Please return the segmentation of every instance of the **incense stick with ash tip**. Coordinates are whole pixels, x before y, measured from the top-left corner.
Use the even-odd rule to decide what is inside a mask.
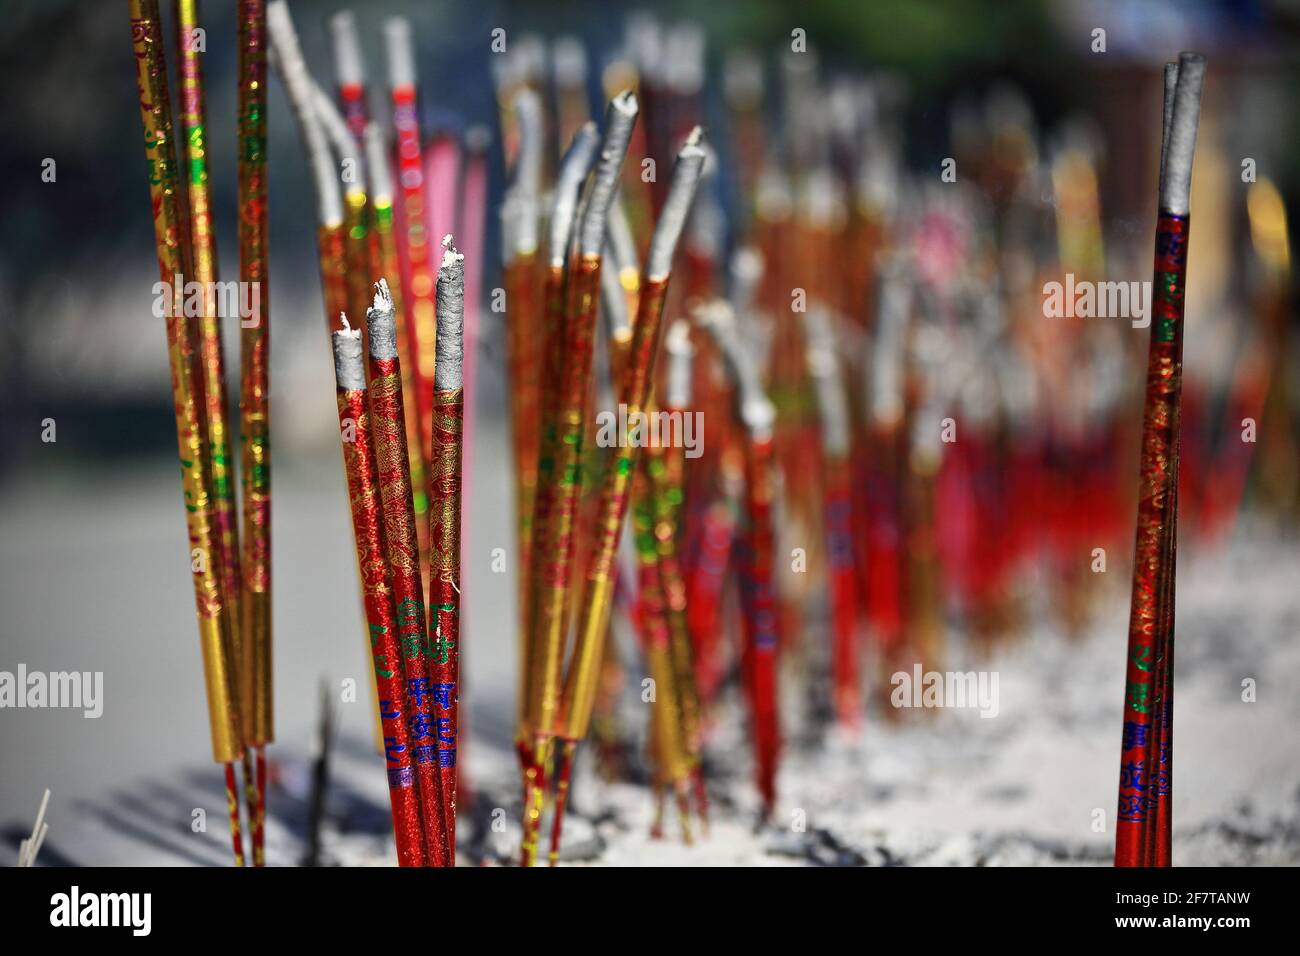
[[[238,125],[239,265],[241,281],[256,289],[257,313],[241,322],[240,417],[242,500],[243,650],[248,661],[241,669],[250,686],[241,693],[246,705],[243,724],[245,743],[255,751],[255,770],[250,801],[253,866],[263,866],[267,779],[265,747],[274,737],[271,608],[271,464],[269,396],[268,249],[266,157],[266,13],[264,0],[241,0],[238,10]]]
[[[549,470],[555,479],[539,488],[542,494],[553,494],[553,502],[533,532],[539,564],[531,606],[530,689],[528,717],[533,737],[531,794],[526,803],[522,858],[525,866],[533,864],[544,796],[543,770],[547,766],[550,741],[554,735],[560,704],[560,672],[579,489],[581,485],[580,464],[586,424],[583,419],[591,384],[596,319],[600,292],[600,269],[607,217],[638,110],[636,98],[628,91],[612,99],[584,216],[577,227],[578,253],[568,295],[570,304],[561,351],[558,383],[548,383],[548,388],[558,388],[554,459]],[[538,475],[546,475],[548,462],[543,457]],[[543,456],[549,451],[544,437]]]
[[[398,635],[406,667],[406,708],[429,859],[433,866],[449,866],[450,850],[439,790],[439,714],[430,669],[432,657],[424,609],[424,590],[418,563],[418,545],[412,493],[394,313],[386,281],[382,279],[375,285],[374,305],[368,310],[370,368],[369,401],[383,514],[385,551],[392,583]]]
[[[446,865],[455,866],[457,790],[457,755],[462,593],[460,585],[462,440],[463,432],[464,257],[454,249],[450,234],[443,239],[444,253],[437,285],[438,324],[433,416],[435,458],[431,468],[429,530],[431,546],[431,570],[429,582],[429,631],[432,640],[429,667],[435,716],[438,786],[449,854]]]
[[[222,579],[217,566],[211,479],[203,445],[202,414],[199,404],[203,384],[195,365],[200,346],[184,318],[183,288],[172,288],[172,302],[167,321],[169,360],[190,547],[187,562],[192,570],[214,760],[225,765],[228,801],[235,807],[231,833],[236,866],[244,863],[232,764],[242,757],[242,744],[235,699],[235,670],[230,655],[230,619]],[[162,282],[173,285],[177,275],[189,275],[188,251],[183,240],[180,188],[157,0],[130,0],[129,10],[152,207],[154,211],[155,243]]]
[[[406,671],[403,645],[399,639],[392,587],[388,579],[383,533],[383,519],[376,453],[373,442],[361,331],[349,327],[332,333],[337,399],[344,464],[368,636],[368,656],[373,665],[378,694],[378,705],[398,862],[402,866],[425,866],[427,858],[419,797],[415,788],[414,754],[406,718]]]
[[[564,684],[558,734],[563,738],[562,768],[571,762],[576,743],[586,736],[590,724],[612,604],[614,582],[613,563],[629,502],[639,451],[638,443],[622,435],[607,470],[600,495],[599,515],[577,617],[577,639]],[[662,320],[674,255],[698,186],[705,154],[700,145],[701,133],[697,127],[678,152],[667,200],[651,241],[627,363],[619,391],[619,404],[627,408],[627,421],[645,411],[650,403],[655,362],[662,342]],[[584,253],[604,237],[584,221]],[[562,825],[557,808],[557,827]]]
[[[313,82],[303,59],[286,0],[271,0],[267,7],[267,28],[271,44],[269,60],[281,77],[305,150],[317,200],[317,240],[327,330],[332,330],[337,317],[347,310],[343,224],[343,204],[338,174],[331,157],[329,142],[314,105]]]
[[[1132,602],[1129,629],[1115,860],[1116,866],[1169,866],[1171,853],[1173,658],[1180,408],[1184,304],[1187,268],[1190,184],[1206,59],[1195,53],[1181,53],[1175,71],[1166,71],[1168,131],[1162,151],[1159,210],[1156,235],[1155,285],[1144,410]]]
[[[716,301],[697,309],[696,318],[715,340],[734,385],[736,414],[750,437],[744,449],[745,527],[738,543],[745,639],[741,668],[751,710],[751,728],[763,821],[769,820],[775,807],[777,766],[780,745],[777,688],[777,656],[779,641],[773,578],[773,538],[772,517],[775,477],[772,439],[775,410],[763,390],[756,363],[748,353],[737,332],[734,314],[726,302]]]

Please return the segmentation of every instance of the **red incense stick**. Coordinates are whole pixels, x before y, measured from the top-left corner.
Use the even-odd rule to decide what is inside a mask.
[[[1197,54],[1183,53],[1179,59],[1162,165],[1156,241],[1155,286],[1144,413],[1136,549],[1129,632],[1115,861],[1116,866],[1170,866],[1172,770],[1173,635],[1177,517],[1178,448],[1184,303],[1187,264],[1190,181],[1206,60]]]
[[[461,494],[462,482],[464,257],[455,250],[448,234],[443,243],[445,250],[437,284],[438,328],[433,408],[434,448],[430,487],[430,514],[431,570],[429,585],[429,629],[432,639],[429,668],[435,707],[438,787],[447,844],[447,866],[455,866],[457,767],[461,590]]]
[[[773,578],[773,531],[774,467],[772,434],[775,412],[760,383],[757,366],[739,339],[730,307],[719,300],[698,309],[695,317],[714,336],[734,383],[737,416],[747,430],[749,439],[744,450],[745,522],[738,544],[745,640],[741,668],[750,703],[757,781],[762,804],[762,820],[769,819],[775,807],[777,766],[780,744],[777,699],[777,657],[779,633]]]

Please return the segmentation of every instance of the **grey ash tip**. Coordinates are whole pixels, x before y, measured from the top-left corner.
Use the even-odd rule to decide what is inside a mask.
[[[600,138],[594,123],[588,120],[575,134],[569,148],[562,161],[553,191],[547,251],[551,264],[561,266],[565,264],[580,192],[583,184],[591,168]]]
[[[1163,173],[1161,180],[1160,209],[1180,216],[1188,213],[1192,170],[1200,108],[1200,103],[1206,67],[1206,58],[1198,53],[1180,53]]]
[[[463,380],[464,314],[464,256],[455,250],[451,234],[443,238],[444,251],[436,285],[437,330],[436,337],[434,387],[439,391],[461,389]]]
[[[382,278],[374,285],[375,293],[372,306],[367,312],[367,318],[369,334],[369,350],[372,358],[378,360],[389,360],[397,357],[396,330],[394,308],[390,292],[386,280]]]
[[[686,222],[703,172],[707,152],[701,144],[702,130],[695,126],[677,155],[667,198],[652,237],[646,264],[646,273],[650,279],[663,279],[669,275],[677,245]]]
[[[345,391],[365,390],[366,385],[361,335],[360,330],[349,328],[332,332],[332,341],[337,389]]]
[[[611,100],[607,114],[607,121],[590,193],[579,236],[579,248],[582,255],[599,255],[602,250],[609,206],[617,188],[619,176],[639,109],[636,97],[631,91],[624,91]]]

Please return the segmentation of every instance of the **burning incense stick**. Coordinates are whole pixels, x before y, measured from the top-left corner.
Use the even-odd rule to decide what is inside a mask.
[[[447,835],[448,852],[447,865],[455,866],[460,619],[462,599],[460,584],[462,432],[463,428],[463,373],[464,257],[453,248],[450,234],[442,241],[445,248],[437,285],[438,326],[433,418],[435,458],[430,481],[430,510],[431,574],[429,584],[429,630],[432,636],[430,671],[434,700],[439,713],[435,718],[441,810]]]
[[[745,645],[741,668],[750,701],[758,787],[762,801],[762,820],[769,819],[774,808],[776,796],[776,774],[780,743],[776,688],[778,637],[773,584],[773,542],[772,515],[774,475],[772,439],[775,410],[762,389],[757,367],[737,334],[734,315],[727,304],[717,300],[696,311],[697,319],[716,340],[734,384],[737,415],[750,437],[745,447],[745,482],[746,526],[740,550],[741,591],[745,614]]]
[[[627,92],[614,98],[609,107],[606,128],[586,210],[578,231],[578,259],[571,292],[572,309],[566,324],[560,370],[555,458],[550,470],[555,476],[555,488],[541,487],[544,494],[554,494],[554,502],[536,528],[540,573],[531,605],[530,692],[528,714],[534,741],[532,795],[526,806],[523,865],[533,865],[544,793],[541,778],[560,705],[560,673],[578,498],[581,482],[580,465],[585,427],[584,417],[591,381],[602,250],[608,213],[638,109],[635,97]],[[546,474],[548,462],[543,459],[539,472]],[[548,451],[544,438],[543,455]]]
[[[629,501],[640,444],[623,435],[606,472],[600,499],[599,518],[577,619],[577,639],[564,686],[560,733],[564,741],[563,764],[570,763],[575,745],[588,734],[612,603],[614,581],[613,562]],[[654,365],[661,343],[662,319],[674,254],[698,185],[705,156],[697,127],[678,153],[667,201],[651,242],[629,355],[619,394],[620,405],[627,407],[629,421],[646,411],[650,400]],[[592,246],[599,250],[604,232],[591,226],[595,198],[583,223],[583,264],[587,264]],[[596,211],[604,220],[606,209],[597,207]],[[600,263],[597,255],[594,266],[598,273]]]
[[[1190,182],[1206,60],[1197,54],[1183,53],[1179,58],[1162,164],[1156,241],[1155,286],[1144,414],[1135,562],[1129,634],[1115,862],[1117,866],[1170,865],[1172,770],[1171,733],[1173,686],[1173,647],[1179,424],[1183,322],[1187,264]]]
[[[211,482],[202,445],[202,415],[197,400],[203,386],[194,366],[198,347],[183,316],[183,288],[173,287],[167,327],[172,386],[196,601],[196,613],[203,659],[213,754],[216,761],[226,765],[227,799],[236,807],[231,831],[236,865],[244,865],[232,763],[242,757],[242,744],[235,699],[235,680],[229,640],[230,619],[219,569],[215,565],[216,550]],[[187,255],[182,239],[180,191],[157,0],[130,0],[129,9],[155,230],[160,276],[165,283],[175,284],[177,275],[189,275]]]
[[[369,653],[374,667],[398,862],[402,866],[423,866],[427,864],[420,804],[415,788],[414,759],[405,713],[406,680],[403,645],[399,639],[392,589],[387,579],[377,458],[373,442],[360,329],[347,328],[332,334],[342,446],[362,588],[362,598],[369,635]]]
[[[411,345],[415,360],[412,376],[416,385],[420,429],[416,439],[426,466],[432,459],[431,434],[432,394],[436,360],[436,324],[435,279],[426,221],[426,203],[414,51],[409,21],[399,16],[385,22],[385,44],[387,53],[389,90],[393,111],[393,125],[397,139],[397,162],[402,199],[398,206],[399,254],[402,258],[402,296],[413,337]],[[414,491],[424,499],[428,490],[421,486]]]
[[[244,712],[245,742],[255,750],[256,764],[250,808],[253,866],[264,866],[264,826],[266,793],[265,746],[274,736],[273,706],[271,604],[271,464],[269,394],[269,358],[266,172],[266,12],[263,0],[241,0],[238,22],[238,112],[239,134],[238,164],[240,280],[255,289],[256,313],[241,323],[241,361],[240,418],[243,525],[243,650],[251,662],[241,669],[251,686],[241,696],[250,704]]]
[[[409,725],[415,752],[416,774],[430,863],[435,866],[449,866],[450,850],[438,782],[440,765],[448,752],[438,749],[441,723],[434,706],[444,706],[430,676],[430,663],[438,664],[438,656],[431,652],[424,610],[424,591],[418,564],[418,548],[409,465],[394,312],[386,281],[382,279],[375,286],[374,305],[368,310],[370,363],[369,400],[383,510],[385,547],[393,587],[398,637],[406,662],[406,694],[410,708]]]
[[[313,82],[303,60],[296,33],[285,0],[271,0],[267,8],[267,28],[271,43],[271,62],[281,76],[306,152],[317,199],[318,247],[327,328],[332,329],[337,317],[346,310],[345,264],[343,239],[343,207],[338,175],[330,154],[329,143],[314,106]]]

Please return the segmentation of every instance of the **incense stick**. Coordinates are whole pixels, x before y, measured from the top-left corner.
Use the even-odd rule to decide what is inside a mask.
[[[841,725],[855,727],[860,718],[858,651],[856,641],[856,581],[853,552],[850,473],[849,469],[850,429],[848,406],[838,361],[830,317],[824,309],[816,306],[805,313],[808,369],[814,386],[821,428],[820,437],[825,529],[831,612],[831,662],[834,711]]]
[[[253,866],[264,866],[264,826],[266,797],[265,746],[274,737],[271,610],[271,481],[269,356],[266,169],[266,16],[264,0],[241,0],[238,21],[238,112],[239,134],[238,164],[240,280],[256,289],[256,314],[241,322],[240,411],[242,502],[243,511],[242,564],[244,589],[242,630],[245,654],[252,659],[244,671],[252,685],[242,695],[252,704],[245,712],[245,739],[255,750],[256,763],[250,805]]]
[[[193,576],[214,760],[225,765],[229,800],[235,804],[232,834],[236,865],[244,864],[233,780],[233,762],[243,755],[236,707],[233,666],[229,653],[229,619],[222,581],[214,562],[216,554],[211,483],[202,445],[201,415],[197,397],[202,387],[195,368],[196,345],[183,315],[183,288],[173,287],[167,327],[173,398],[191,552],[188,557]],[[157,0],[130,0],[129,8],[152,205],[160,276],[165,283],[174,284],[178,275],[188,275],[188,257],[182,239],[177,166]]]
[[[435,458],[430,481],[430,511],[431,571],[429,586],[429,629],[432,639],[430,673],[438,716],[434,719],[437,730],[439,792],[448,847],[448,866],[455,866],[458,722],[461,591],[461,487],[463,419],[464,257],[455,250],[450,234],[442,241],[445,250],[439,273],[437,291],[438,325],[433,417]]]
[[[397,162],[402,201],[398,204],[399,252],[402,262],[402,296],[413,337],[410,347],[416,361],[411,375],[416,385],[419,432],[416,438],[426,469],[432,458],[432,394],[436,360],[436,329],[435,278],[426,220],[427,216],[414,51],[409,21],[394,16],[385,22],[385,45],[388,63],[388,78],[393,125],[397,141]],[[419,487],[415,492],[422,497],[427,496],[427,488]]]
[[[345,262],[343,228],[343,206],[338,174],[331,158],[329,143],[314,105],[313,83],[303,60],[296,33],[285,0],[271,0],[267,7],[267,28],[271,43],[271,63],[280,75],[295,118],[307,157],[317,200],[317,239],[327,329],[333,330],[336,317],[346,311]]]
[[[758,789],[762,802],[761,821],[770,819],[776,800],[776,773],[780,747],[776,659],[779,643],[773,581],[773,547],[772,516],[774,473],[772,438],[776,411],[762,389],[757,367],[737,335],[734,314],[726,303],[716,301],[697,310],[696,318],[718,345],[735,387],[735,413],[748,432],[744,465],[746,526],[740,553],[741,594],[744,607],[745,641],[742,668],[750,703]]]
[[[235,669],[234,681],[244,747],[243,765],[250,831],[255,828],[257,798],[250,736],[254,673],[252,651],[243,641],[241,608],[243,583],[240,565],[238,510],[235,491],[236,475],[227,418],[228,407],[221,327],[216,305],[215,286],[217,275],[215,231],[208,186],[208,162],[206,142],[206,107],[200,51],[192,43],[199,26],[198,0],[175,0],[175,30],[180,91],[182,166],[187,172],[183,214],[186,219],[192,277],[202,288],[203,306],[198,322],[201,349],[202,415],[214,505],[213,517],[216,554],[229,616],[229,655]],[[238,825],[238,807],[232,820]]]
[[[389,158],[383,140],[383,134],[376,123],[368,123],[364,131],[364,144],[370,183],[370,201],[373,218],[377,274],[388,282],[396,323],[398,356],[401,367],[403,401],[408,439],[408,455],[413,492],[422,574],[426,573],[429,563],[427,470],[419,440],[411,441],[409,436],[420,434],[419,401],[412,345],[414,341],[410,314],[401,295],[401,273],[393,213],[393,192]]]
[[[681,524],[684,489],[685,449],[659,446],[647,448],[647,473],[650,478],[654,497],[655,531],[657,562],[663,593],[673,668],[678,689],[681,730],[687,773],[694,785],[698,812],[704,829],[708,826],[707,797],[701,763],[702,737],[702,710],[695,674],[695,658],[687,615],[686,582],[680,566],[677,537]],[[665,376],[664,406],[669,415],[689,415],[693,348],[690,342],[690,323],[680,318],[668,326],[663,347],[668,363]]]
[[[371,259],[369,239],[368,194],[367,169],[361,144],[351,133],[342,115],[328,94],[314,80],[311,85],[312,107],[337,157],[340,169],[351,173],[345,177],[343,235],[345,267],[346,311],[353,315],[362,315],[369,306],[371,284],[370,279]]]
[[[1135,560],[1129,633],[1115,860],[1117,866],[1170,865],[1172,769],[1171,736],[1173,684],[1172,668],[1177,517],[1178,452],[1184,298],[1186,286],[1190,183],[1206,60],[1197,54],[1182,53],[1179,59],[1162,165],[1156,241],[1155,284],[1144,413]]]
[[[402,866],[427,866],[420,804],[414,785],[414,759],[405,713],[406,690],[405,657],[399,638],[393,596],[386,568],[377,455],[374,449],[360,330],[347,329],[332,333],[332,340],[343,453],[368,636],[369,654],[374,668],[398,863]]]
[[[359,143],[363,140],[369,120],[364,63],[360,47],[355,14],[349,10],[342,10],[330,17],[329,24],[333,48],[335,72],[339,97],[343,107],[343,114],[348,128]]]

